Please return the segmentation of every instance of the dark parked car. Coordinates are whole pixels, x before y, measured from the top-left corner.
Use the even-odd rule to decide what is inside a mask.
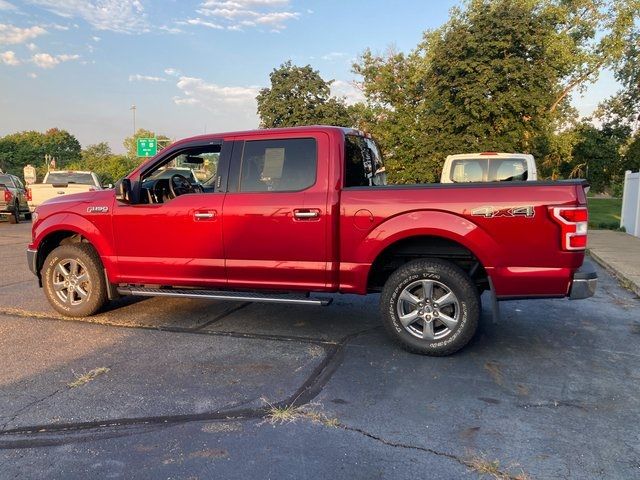
[[[30,220],[31,216],[27,201],[28,201],[28,192],[21,180],[15,175],[0,173],[0,216],[8,216],[10,223],[19,223],[21,215]]]

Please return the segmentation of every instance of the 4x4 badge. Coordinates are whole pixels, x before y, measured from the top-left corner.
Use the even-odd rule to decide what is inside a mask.
[[[528,218],[533,218],[535,215],[535,208],[532,206],[498,208],[491,206],[482,206],[474,209],[470,212],[474,216],[481,216],[486,218],[507,217],[511,217],[522,216]]]

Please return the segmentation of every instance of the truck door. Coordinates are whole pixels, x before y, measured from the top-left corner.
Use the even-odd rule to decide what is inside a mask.
[[[228,190],[223,207],[224,217],[223,233],[228,283],[229,287],[244,288],[260,287],[306,290],[324,289],[326,285],[330,216],[327,210],[329,138],[325,133],[272,134],[266,139],[257,136],[236,142],[230,170]]]
[[[224,187],[232,143],[204,142],[200,145],[191,144],[168,154],[148,171],[142,172],[139,184],[139,199],[134,205],[115,200],[113,210],[113,226],[120,282],[167,285],[185,285],[224,286],[226,279],[222,238],[222,209],[225,192]],[[175,174],[180,174],[193,185],[192,193],[174,195],[168,188],[170,179]],[[213,175],[201,185],[197,183],[194,174]]]

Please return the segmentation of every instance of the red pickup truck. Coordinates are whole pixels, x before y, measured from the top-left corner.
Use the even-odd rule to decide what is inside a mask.
[[[497,300],[555,297],[585,298],[594,294],[597,278],[593,265],[583,261],[587,231],[586,199],[583,181],[387,185],[383,160],[373,139],[359,131],[336,127],[316,126],[204,135],[179,141],[139,166],[113,189],[69,195],[45,202],[34,213],[32,240],[27,252],[29,266],[39,280],[52,307],[66,316],[88,316],[118,295],[162,296],[326,305],[329,300],[310,296],[310,292],[380,293],[381,316],[389,334],[411,352],[442,356],[457,351],[473,337],[480,315],[480,293],[489,289]],[[196,184],[183,176],[185,166],[210,177]]]

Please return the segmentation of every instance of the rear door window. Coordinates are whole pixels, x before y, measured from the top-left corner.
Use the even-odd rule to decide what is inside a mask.
[[[242,159],[240,182],[240,192],[262,192],[266,191],[283,192],[303,191],[316,183],[317,159],[317,149],[316,140],[312,138],[297,138],[295,139],[245,141]]]

